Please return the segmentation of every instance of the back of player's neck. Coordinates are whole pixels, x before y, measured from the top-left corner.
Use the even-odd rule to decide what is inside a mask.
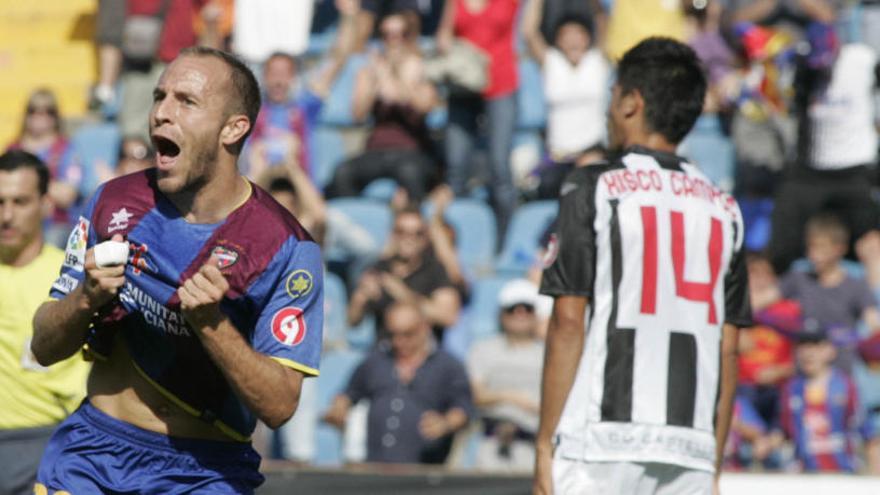
[[[627,140],[625,148],[637,146],[651,150],[673,154],[675,154],[677,149],[677,145],[671,143],[659,133],[640,133]]]

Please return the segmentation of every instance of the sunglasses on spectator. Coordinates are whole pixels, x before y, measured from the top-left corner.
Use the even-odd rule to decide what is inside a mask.
[[[533,313],[535,309],[533,305],[524,303],[518,303],[511,306],[503,308],[503,311],[508,314],[511,314],[515,312],[519,309],[521,309],[529,313]]]
[[[403,236],[419,237],[423,236],[425,232],[425,228],[415,229],[407,229],[399,227],[395,227],[394,232],[396,235]]]
[[[26,107],[26,111],[27,115],[32,115],[38,113],[43,113],[48,114],[54,116],[58,116],[58,110],[55,106],[35,105],[31,104]]]
[[[382,39],[402,39],[408,37],[408,32],[406,29],[400,30],[384,29],[380,31],[380,35]]]

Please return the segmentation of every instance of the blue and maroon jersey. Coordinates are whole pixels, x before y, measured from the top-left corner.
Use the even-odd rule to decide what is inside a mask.
[[[322,341],[323,311],[323,281],[320,248],[294,218],[262,189],[252,185],[252,195],[223,221],[215,224],[189,224],[167,198],[157,189],[153,170],[121,177],[100,186],[70,235],[60,276],[51,289],[51,297],[61,299],[85,279],[83,268],[86,250],[120,233],[130,244],[129,260],[125,271],[126,281],[117,298],[99,313],[88,336],[87,345],[97,355],[110,350],[113,338],[123,338],[138,370],[165,395],[186,410],[213,424],[233,438],[244,440],[253,432],[256,418],[240,401],[181,314],[177,289],[214,255],[231,288],[220,308],[255,350],[307,375],[317,375]]]
[[[835,368],[830,378],[824,385],[810,385],[805,377],[801,375],[794,377],[785,385],[781,399],[781,422],[784,430],[795,446],[795,456],[805,471],[854,472],[857,468],[854,435],[859,434],[865,440],[873,439],[875,433],[870,422],[865,421],[859,403],[856,386],[850,376]]]

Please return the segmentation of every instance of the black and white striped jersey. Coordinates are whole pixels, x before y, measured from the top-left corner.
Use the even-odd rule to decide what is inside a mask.
[[[573,295],[589,297],[588,334],[577,373],[557,430],[563,457],[597,461],[660,462],[709,471],[715,470],[714,419],[719,388],[721,327],[726,322],[740,326],[749,325],[750,311],[743,248],[743,222],[736,200],[713,185],[695,166],[671,154],[636,147],[628,149],[619,159],[574,170],[562,185],[558,225],[549,245],[541,291],[550,296]]]

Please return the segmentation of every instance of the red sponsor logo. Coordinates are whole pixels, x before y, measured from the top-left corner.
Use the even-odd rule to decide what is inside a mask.
[[[304,339],[307,329],[302,309],[294,307],[287,307],[276,312],[272,319],[272,332],[277,341],[285,345],[292,346],[299,345]]]

